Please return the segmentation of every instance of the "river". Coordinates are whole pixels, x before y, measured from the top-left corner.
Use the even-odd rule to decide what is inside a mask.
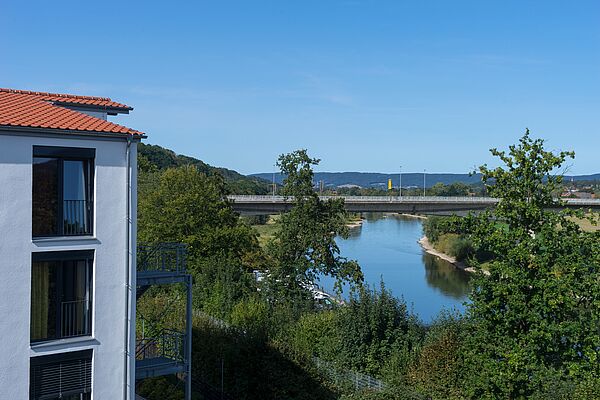
[[[365,276],[365,283],[378,288],[382,278],[386,287],[395,297],[402,297],[418,316],[425,322],[429,322],[443,309],[451,310],[456,309],[462,311],[469,292],[469,274],[456,268],[452,264],[424,252],[417,242],[422,236],[422,220],[391,214],[366,214],[362,225],[351,229],[348,239],[337,239],[342,256],[358,261]],[[332,280],[325,279],[320,282],[327,290],[331,290]]]

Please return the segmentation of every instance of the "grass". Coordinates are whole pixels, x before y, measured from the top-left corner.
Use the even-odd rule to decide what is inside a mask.
[[[590,221],[586,219],[574,218],[570,218],[570,219],[578,224],[583,231],[590,232],[599,231],[600,229],[600,225],[593,225]]]
[[[267,242],[272,238],[273,238],[279,227],[277,223],[280,217],[279,215],[273,215],[268,217],[269,218],[266,224],[258,225],[252,225],[252,227],[259,235],[258,239],[261,246],[264,247]]]

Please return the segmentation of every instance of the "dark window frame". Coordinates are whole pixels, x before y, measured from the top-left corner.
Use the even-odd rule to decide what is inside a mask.
[[[93,349],[75,351],[44,356],[30,357],[30,381],[29,400],[40,400],[48,398],[55,398],[56,394],[69,396],[85,394],[87,399],[92,392],[93,372]],[[54,367],[66,365],[74,365],[79,364],[77,374],[80,381],[80,386],[75,388],[70,388],[70,391],[62,392],[63,386],[61,382],[57,384],[55,380],[49,379],[48,374],[43,374],[45,368],[47,373]],[[60,393],[48,394],[43,394],[43,388],[44,384],[60,387]],[[68,381],[73,386],[73,380]]]
[[[55,226],[56,233],[34,234],[32,230],[32,238],[76,236],[93,236],[94,232],[94,198],[95,164],[96,148],[90,148],[68,147],[46,146],[33,146],[33,159],[38,158],[50,158],[57,159],[58,163],[57,180],[57,211]],[[80,161],[84,162],[88,169],[87,173],[88,181],[85,188],[86,196],[86,208],[84,212],[87,220],[88,227],[87,232],[72,234],[65,232],[64,209],[64,161]],[[33,220],[35,210],[32,209],[32,229],[35,223]],[[32,181],[32,196],[34,191]]]
[[[92,322],[93,316],[94,294],[93,285],[94,264],[95,250],[75,250],[71,251],[36,252],[32,253],[32,259],[31,268],[34,268],[34,263],[39,262],[57,262],[78,261],[86,261],[86,267],[89,271],[86,283],[88,300],[88,319],[86,329],[88,333],[78,335],[62,336],[61,332],[62,328],[62,311],[59,305],[60,303],[59,299],[63,292],[62,283],[62,270],[65,265],[60,265],[58,274],[57,283],[55,311],[55,326],[56,332],[54,337],[49,337],[38,339],[32,339],[30,334],[30,343],[34,344],[54,341],[63,339],[79,337],[91,337],[93,324]],[[34,303],[30,300],[30,309]]]

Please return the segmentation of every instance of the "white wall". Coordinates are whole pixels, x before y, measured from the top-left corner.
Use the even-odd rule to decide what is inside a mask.
[[[126,140],[107,141],[97,139],[53,137],[28,137],[21,134],[10,136],[1,134],[0,140],[0,387],[4,399],[27,399],[29,391],[29,357],[51,354],[64,351],[94,349],[92,394],[94,399],[123,399],[125,290],[127,246],[126,237]],[[96,148],[95,166],[94,231],[93,238],[32,240],[32,151],[34,145]],[[41,345],[30,346],[31,253],[40,251],[77,250],[78,249],[95,249],[93,289],[93,317],[91,338],[72,338]],[[132,157],[134,172],[136,157]],[[135,228],[135,212],[133,220]]]
[[[96,118],[104,120],[107,120],[107,112],[101,111],[95,111],[83,108],[79,108],[74,106],[68,105],[61,105],[61,107],[67,108]]]

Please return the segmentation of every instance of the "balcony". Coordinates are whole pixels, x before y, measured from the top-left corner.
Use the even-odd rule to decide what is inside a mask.
[[[186,264],[187,250],[186,245],[178,243],[156,243],[152,244],[142,243],[137,246],[136,287],[137,308],[136,315],[138,322],[142,322],[141,333],[136,342],[135,363],[136,367],[136,380],[165,375],[176,374],[183,374],[185,385],[186,400],[191,399],[191,377],[192,299],[192,277],[187,272]],[[139,307],[144,301],[144,294],[153,285],[167,285],[170,284],[184,285],[186,292],[185,313],[171,309],[172,303],[168,303],[164,310],[156,310],[151,306],[150,318],[145,318]],[[163,318],[168,313],[175,313],[179,316],[185,316],[185,328],[181,331],[161,328],[165,326]]]
[[[185,356],[186,352],[186,334],[172,330],[166,329],[153,338],[141,338],[136,341],[136,379],[142,379],[150,377],[186,372],[188,361]]]
[[[157,244],[139,244],[137,248],[137,276],[138,286],[142,286],[156,284],[165,284],[183,282],[187,279],[187,270],[186,266],[187,248],[185,244],[177,243],[159,243]]]

